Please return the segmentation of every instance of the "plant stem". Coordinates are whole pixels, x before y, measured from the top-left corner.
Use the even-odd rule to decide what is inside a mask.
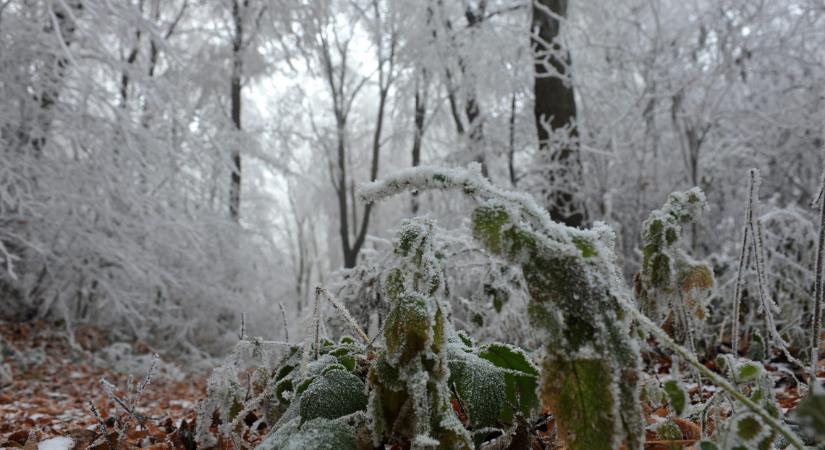
[[[724,378],[711,370],[703,364],[687,349],[678,344],[664,331],[636,308],[629,299],[622,296],[617,296],[620,305],[634,317],[647,332],[655,336],[659,342],[669,348],[695,368],[717,386],[744,405],[750,411],[761,418],[765,423],[787,439],[790,444],[798,450],[803,450],[804,445],[796,435],[769,413],[743,394]]]
[[[811,347],[810,377],[809,382],[810,392],[813,392],[816,384],[817,366],[819,358],[819,337],[821,332],[823,291],[823,262],[825,251],[825,202],[822,198],[822,187],[820,187],[818,194],[814,201],[814,205],[818,200],[820,208],[820,226],[815,268],[816,273],[815,280],[815,291],[813,301],[813,315],[812,324]],[[823,171],[823,180],[825,180],[825,171]]]

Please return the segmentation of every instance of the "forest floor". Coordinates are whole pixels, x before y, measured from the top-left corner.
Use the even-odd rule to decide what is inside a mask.
[[[119,389],[114,393],[121,399],[127,399],[128,372],[133,372],[134,384],[143,383],[147,369],[133,361],[145,362],[144,366],[150,366],[152,358],[147,348],[123,343],[111,346],[101,331],[89,328],[76,329],[76,346],[69,346],[65,330],[43,325],[0,323],[2,359],[0,366],[0,448],[49,449],[77,448],[101,450],[108,447],[100,432],[102,426],[106,427],[109,439],[119,439],[112,434],[130,415],[106,393],[101,381],[105,379]],[[132,423],[143,422],[143,427],[131,426],[117,447],[145,447],[158,449],[185,448],[191,442],[197,401],[205,396],[205,377],[190,377],[169,364],[161,363],[140,397]],[[70,437],[75,445],[64,445],[68,440],[55,437]],[[130,355],[122,355],[124,346],[134,352]],[[110,349],[109,353],[91,352],[102,348]],[[98,413],[93,413],[91,404]]]
[[[42,324],[0,324],[0,448],[22,448],[28,450],[51,450],[127,448],[176,449],[194,450],[195,407],[206,394],[206,375],[196,376],[186,374],[173,365],[161,362],[138,401],[130,402],[128,373],[132,373],[134,385],[142,383],[152,359],[149,350],[139,344],[111,344],[101,330],[82,328],[75,331],[75,345],[68,345],[65,330]],[[675,417],[684,439],[678,442],[658,440],[655,431],[648,431],[646,450],[664,450],[672,448],[692,449],[691,444],[700,438],[700,427],[697,423]],[[800,398],[790,378],[770,364],[766,367],[777,375],[777,399],[784,412],[793,409]],[[560,449],[552,418],[546,411],[541,421],[533,427],[532,433],[543,449]],[[665,374],[669,371],[670,359],[665,355],[656,352],[643,355],[647,372]],[[645,405],[645,420],[653,426],[669,413],[665,408],[652,409]],[[107,394],[102,378],[117,388],[113,396]],[[702,390],[705,397],[711,395],[712,388],[707,386]],[[127,409],[133,402],[136,406],[131,418]],[[130,426],[123,432],[126,422]],[[232,448],[227,444],[219,448]]]

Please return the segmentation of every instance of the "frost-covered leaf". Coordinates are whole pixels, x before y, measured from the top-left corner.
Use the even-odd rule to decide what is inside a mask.
[[[683,439],[683,435],[682,431],[678,425],[672,420],[666,420],[658,425],[656,428],[656,434],[660,440],[669,441],[675,441]]]
[[[670,306],[674,301],[682,302],[681,306],[691,313],[689,318],[704,319],[705,309],[694,294],[711,288],[714,283],[713,273],[708,265],[696,262],[678,248],[678,242],[681,238],[683,229],[686,225],[697,222],[706,206],[705,194],[697,187],[687,191],[672,193],[662,208],[653,211],[643,225],[642,235],[643,249],[642,266],[636,278],[636,293],[644,312],[655,321],[661,323],[672,313]]]
[[[350,373],[340,366],[330,366],[323,374],[315,378],[301,396],[300,403],[300,417],[305,421],[320,417],[330,419],[334,419],[366,409],[367,401],[366,386],[358,377]]]
[[[805,427],[816,435],[820,439],[825,438],[825,392],[821,389],[817,389],[814,393],[810,394],[800,402],[794,412],[795,417],[803,427]]]
[[[764,370],[761,364],[752,361],[748,361],[739,365],[736,370],[736,381],[740,383],[746,383],[755,381],[759,377],[761,376]]]
[[[731,430],[735,436],[746,444],[751,444],[756,443],[768,437],[771,431],[762,421],[758,416],[748,413],[744,413],[732,419]]]
[[[384,283],[384,294],[391,304],[390,312],[386,320],[383,333],[385,346],[372,363],[368,376],[371,391],[369,399],[369,414],[372,420],[373,443],[377,444],[388,439],[401,439],[431,444],[436,441],[439,449],[472,449],[470,436],[456,416],[450,405],[450,391],[448,387],[448,364],[445,348],[449,326],[441,305],[444,292],[441,288],[442,258],[433,247],[432,224],[422,219],[405,222],[395,246],[395,254],[398,258],[397,267],[391,269]],[[464,344],[457,344],[456,349],[462,353]],[[471,397],[475,393],[466,391]]]
[[[719,447],[714,443],[710,441],[706,440],[702,440],[698,442],[697,442],[695,446],[698,450],[719,450]]]
[[[506,423],[513,423],[514,407],[518,407],[521,414],[528,417],[534,409],[538,408],[539,402],[536,393],[539,372],[529,359],[528,355],[521,349],[504,344],[488,344],[479,349],[478,353],[480,357],[489,361],[494,365],[504,370],[506,400],[499,419]]]
[[[617,280],[609,251],[612,236],[607,230],[584,233],[579,230],[556,228],[551,225],[538,232],[512,218],[507,206],[491,202],[476,209],[473,214],[473,234],[490,250],[520,265],[531,299],[528,305],[529,320],[534,329],[541,334],[545,349],[540,386],[541,396],[557,418],[560,435],[569,448],[587,450],[613,449],[615,443],[625,439],[629,448],[640,448],[643,435],[638,390],[638,350],[630,341],[629,328],[610,293],[613,288],[618,295],[622,288],[601,280]],[[597,254],[583,257],[582,243],[595,250]]]
[[[495,425],[504,406],[505,390],[504,376],[501,371],[489,362],[471,353],[466,352],[459,348],[448,346],[448,360],[450,371],[450,383],[455,385],[457,392],[468,415],[472,427],[486,427]]]
[[[306,449],[321,450],[356,450],[356,436],[354,430],[348,425],[337,421],[320,418],[300,423],[298,419],[292,420],[270,435],[258,446],[255,450],[302,450]]]
[[[663,385],[663,391],[667,394],[670,406],[671,406],[676,414],[681,416],[685,409],[688,403],[688,396],[682,384],[677,380],[666,380]]]

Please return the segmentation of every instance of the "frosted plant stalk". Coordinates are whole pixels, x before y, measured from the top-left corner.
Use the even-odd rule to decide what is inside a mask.
[[[809,383],[810,392],[813,392],[816,384],[817,366],[819,358],[819,337],[821,332],[823,294],[823,264],[825,256],[825,200],[822,199],[825,188],[825,170],[823,170],[822,179],[816,196],[812,205],[819,203],[820,213],[820,226],[817,249],[815,269],[816,273],[815,280],[815,291],[813,299],[813,310],[811,344],[810,373]]]
[[[779,308],[769,294],[764,249],[764,242],[761,222],[754,218],[753,208],[758,198],[758,189],[761,182],[759,171],[755,168],[748,171],[750,186],[750,197],[749,201],[750,209],[748,224],[754,258],[757,274],[758,290],[762,308],[767,325],[770,340],[786,357],[790,361],[804,368],[804,364],[789,353],[787,342],[780,336],[775,323],[774,313],[779,312]]]
[[[743,276],[747,259],[749,236],[749,224],[752,220],[753,196],[754,183],[750,183],[749,194],[746,210],[746,219],[743,228],[743,234],[738,263],[737,275],[735,284],[734,299],[734,310],[732,322],[732,334],[731,339],[732,351],[734,355],[738,355],[739,347],[739,323],[743,282]]]
[[[690,351],[677,343],[663,330],[638,310],[626,296],[616,296],[617,300],[624,310],[630,313],[647,332],[655,336],[659,342],[672,350],[716,385],[745,406],[750,411],[762,419],[765,423],[787,439],[790,444],[798,450],[804,450],[804,445],[796,434],[790,430],[768,412],[742,393],[728,381],[702,364]]]
[[[319,295],[322,295],[330,301],[330,302],[337,310],[341,312],[345,319],[356,334],[368,345],[370,344],[370,338],[364,331],[343,304],[335,298],[325,289],[321,287],[317,288]]]

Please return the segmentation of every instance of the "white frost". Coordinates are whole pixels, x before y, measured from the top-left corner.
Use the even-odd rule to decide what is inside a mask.
[[[38,443],[38,450],[70,450],[74,445],[74,440],[68,437],[55,437]]]

